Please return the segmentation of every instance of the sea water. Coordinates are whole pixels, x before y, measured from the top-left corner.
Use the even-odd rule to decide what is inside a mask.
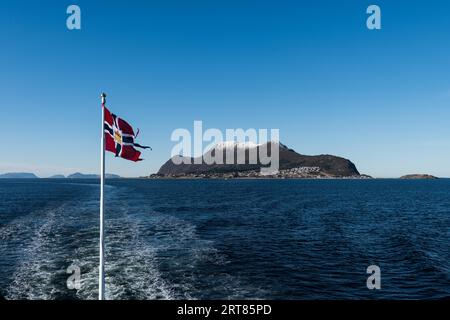
[[[105,207],[106,297],[110,299],[412,299],[450,298],[450,180],[192,180],[107,179]],[[0,180],[0,296],[9,299],[96,299],[98,295],[99,187],[97,180],[43,179]],[[381,290],[369,290],[366,283],[369,276],[366,272],[369,265],[380,266]],[[67,286],[69,266],[77,266],[80,271],[80,288],[70,290]]]

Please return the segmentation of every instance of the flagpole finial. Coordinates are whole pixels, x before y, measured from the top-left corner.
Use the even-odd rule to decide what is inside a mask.
[[[106,94],[103,92],[101,95],[102,104],[105,104],[106,102]]]

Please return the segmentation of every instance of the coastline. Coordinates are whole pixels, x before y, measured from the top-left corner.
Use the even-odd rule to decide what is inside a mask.
[[[234,178],[216,177],[212,178],[196,177],[161,177],[157,178],[151,177],[139,177],[137,178],[123,178],[123,179],[162,180],[370,180],[393,180],[412,181],[437,180],[441,180],[450,179],[450,178],[424,179],[413,179],[391,178],[380,178],[376,177],[368,178],[346,177],[319,177],[321,178],[307,177],[302,178],[300,177],[285,178],[273,177],[238,177]]]

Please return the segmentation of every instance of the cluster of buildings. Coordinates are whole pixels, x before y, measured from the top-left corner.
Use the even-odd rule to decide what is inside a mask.
[[[253,170],[230,172],[215,172],[195,173],[167,175],[162,175],[154,174],[149,177],[151,178],[182,178],[191,179],[195,178],[199,179],[204,178],[218,178],[222,179],[241,178],[314,178],[327,177],[327,175],[322,173],[319,167],[296,167],[294,168],[279,170],[276,174],[272,175],[265,175],[261,174],[260,170]]]

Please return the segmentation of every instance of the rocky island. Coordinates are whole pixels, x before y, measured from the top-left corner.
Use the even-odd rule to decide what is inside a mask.
[[[263,166],[258,156],[257,162],[253,164],[248,163],[250,148],[256,148],[257,153],[262,146],[270,150],[273,142],[269,142],[263,145],[247,146],[244,149],[246,162],[242,164],[208,164],[203,160],[209,153],[213,155],[218,152],[222,152],[226,153],[230,147],[236,160],[237,149],[242,147],[238,143],[216,146],[204,154],[202,159],[197,159],[198,165],[194,158],[184,158],[186,163],[174,164],[174,158],[169,159],[159,170],[156,174],[149,175],[149,178],[157,179],[160,178],[221,178],[355,178],[362,179],[371,177],[359,173],[356,167],[350,160],[332,155],[320,155],[312,156],[300,154],[284,145],[279,142],[279,169],[278,173],[271,175],[262,175],[260,171]]]
[[[437,179],[439,178],[432,175],[426,174],[408,174],[410,175],[405,175],[399,178],[402,179]]]

